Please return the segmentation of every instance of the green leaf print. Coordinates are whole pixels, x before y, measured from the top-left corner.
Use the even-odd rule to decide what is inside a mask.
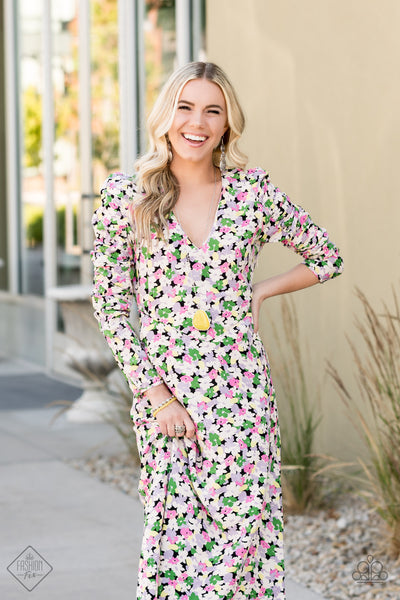
[[[283,526],[281,520],[275,517],[272,520],[274,527],[275,530],[283,531]]]
[[[256,515],[260,513],[260,509],[254,506],[251,506],[248,512],[249,515]]]
[[[217,477],[216,482],[221,486],[223,486],[225,484],[226,480],[226,476],[227,475],[223,474],[218,478]]]
[[[270,556],[275,556],[276,554],[276,546],[274,544],[270,544],[272,545],[267,549],[267,554]]]
[[[189,597],[189,600],[200,600],[198,595],[193,592],[192,592]],[[187,583],[187,578],[186,581]]]
[[[228,310],[232,310],[235,306],[235,301],[230,300],[228,301],[224,301],[223,304],[224,309]]]
[[[230,507],[234,505],[236,500],[236,497],[234,496],[229,496],[225,498],[224,497],[223,502],[224,506],[230,506]]]
[[[256,386],[260,384],[260,378],[258,373],[256,371],[254,374],[253,380],[253,384]]]
[[[244,462],[245,462],[243,457],[242,456],[238,456],[237,460],[236,458],[236,464],[237,462],[238,466],[243,466]]]
[[[161,530],[161,521],[157,521],[157,523],[156,521],[152,527],[152,530],[158,532]]]
[[[168,486],[168,491],[171,492],[172,495],[175,495],[176,491],[177,484],[176,483],[172,477],[169,479]]]
[[[172,241],[175,242],[181,240],[183,236],[180,234],[176,233],[172,233],[171,238]]]
[[[217,409],[216,412],[219,417],[228,417],[230,413],[229,409],[227,407],[224,407]]]
[[[213,238],[212,237],[209,241],[209,249],[215,251],[217,251],[219,248],[219,241]]]
[[[190,355],[192,359],[197,360],[201,359],[201,355],[199,351],[195,348],[189,348],[189,355]]]
[[[210,277],[210,268],[207,264],[202,270],[202,276],[205,280],[206,279]]]
[[[206,542],[205,545],[206,550],[210,552],[213,548],[215,544],[215,541],[209,541],[211,542]]]
[[[165,571],[165,576],[171,580],[173,580],[177,578],[177,576],[175,572],[171,569],[167,569],[169,570]]]
[[[214,329],[217,335],[221,335],[223,333],[224,329],[222,325],[217,323],[216,323],[214,327]]]
[[[192,389],[194,390],[199,388],[200,387],[199,380],[199,376],[195,375],[197,376],[194,376],[190,384],[190,389]]]
[[[221,445],[221,441],[219,436],[217,435],[219,434],[211,433],[209,435],[209,439],[211,442],[213,446],[217,446]]]

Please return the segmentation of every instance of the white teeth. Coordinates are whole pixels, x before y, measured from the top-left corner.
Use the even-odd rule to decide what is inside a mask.
[[[191,141],[197,141],[201,142],[206,140],[207,138],[204,136],[200,136],[189,134],[184,134],[182,135],[187,139]]]

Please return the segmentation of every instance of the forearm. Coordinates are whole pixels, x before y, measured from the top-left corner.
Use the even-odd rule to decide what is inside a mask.
[[[169,389],[163,381],[161,384],[157,384],[149,388],[145,393],[145,395],[149,400],[153,408],[156,408],[159,404],[172,395],[171,391]]]
[[[297,291],[312,286],[319,282],[318,277],[307,267],[303,264],[299,264],[285,273],[279,274],[264,280],[258,283],[260,296],[261,300],[274,296]]]

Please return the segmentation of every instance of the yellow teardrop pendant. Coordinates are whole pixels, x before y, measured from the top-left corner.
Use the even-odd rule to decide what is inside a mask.
[[[204,331],[208,330],[210,326],[210,322],[208,316],[204,310],[198,309],[200,310],[197,310],[193,317],[192,321],[193,327],[200,331]]]

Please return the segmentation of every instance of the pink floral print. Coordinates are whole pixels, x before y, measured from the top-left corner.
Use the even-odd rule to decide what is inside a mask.
[[[95,246],[92,255],[94,267],[93,303],[99,324],[133,392],[131,415],[141,461],[139,491],[145,514],[136,599],[239,600],[285,599],[282,500],[280,474],[281,444],[276,400],[267,357],[260,335],[254,331],[251,307],[253,273],[261,247],[267,242],[280,242],[301,255],[303,263],[323,282],[342,273],[342,258],[324,230],[313,223],[309,215],[272,184],[263,169],[240,170],[228,168],[222,175],[222,189],[213,227],[201,249],[192,244],[171,212],[164,242],[153,233],[152,246],[136,241],[128,207],[136,190],[135,178],[117,172],[109,177],[102,188],[102,204],[94,213]],[[163,436],[143,391],[163,381],[188,411],[196,425],[196,438]],[[212,326],[205,332],[193,328],[192,317],[199,307],[206,311]],[[129,321],[133,298],[138,305],[141,329],[137,335]]]

